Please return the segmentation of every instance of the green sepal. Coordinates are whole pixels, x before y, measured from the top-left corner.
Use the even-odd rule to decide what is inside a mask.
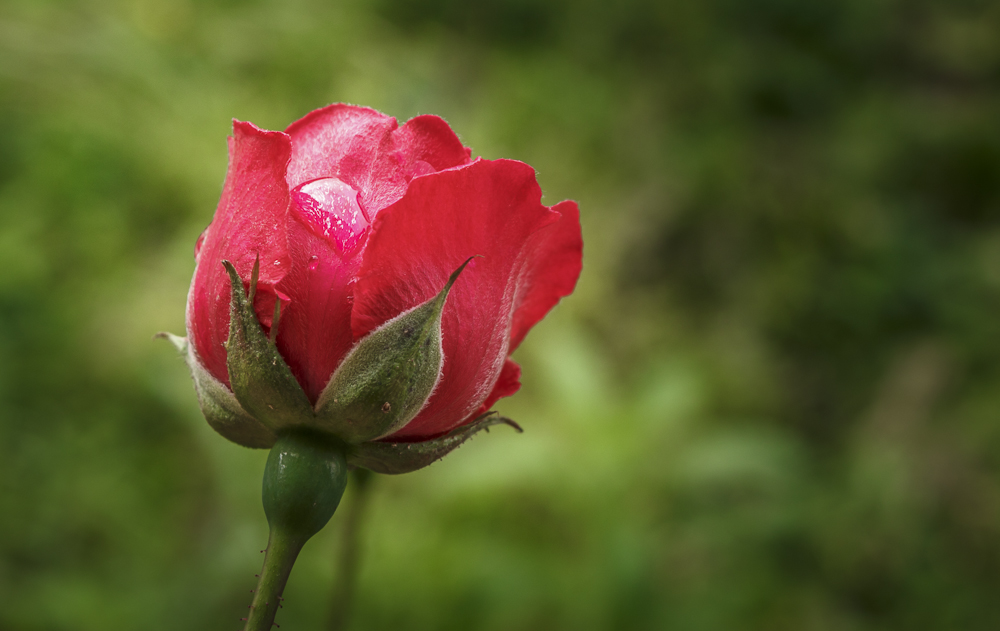
[[[425,467],[442,458],[480,431],[496,425],[505,424],[515,428],[519,433],[523,431],[517,423],[494,412],[487,412],[469,424],[457,428],[442,437],[422,442],[369,442],[354,446],[346,461],[352,466],[365,468],[377,473],[388,474],[397,474],[408,473]]]
[[[251,280],[249,298],[244,292],[243,283],[230,261],[222,261],[231,279],[230,333],[227,344],[227,365],[232,391],[244,410],[274,432],[288,428],[313,424],[313,410],[306,395],[275,346],[264,333],[253,307],[259,261],[255,265]]]
[[[431,394],[440,377],[443,361],[441,341],[441,317],[448,293],[471,257],[455,271],[437,296],[393,318],[367,335],[354,346],[338,367],[317,401],[315,426],[336,435],[348,443],[355,444],[377,439],[389,435],[403,427],[416,416]]]
[[[214,377],[201,365],[186,338],[163,332],[156,335],[170,340],[183,355],[191,373],[201,411],[210,426],[221,435],[232,442],[251,448],[271,448],[277,439],[276,434],[245,412],[233,393],[221,382]]]

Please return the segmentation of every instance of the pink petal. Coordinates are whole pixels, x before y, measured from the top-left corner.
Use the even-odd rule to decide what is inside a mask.
[[[546,251],[553,239],[533,236],[561,219],[560,213],[542,206],[533,168],[521,162],[478,160],[469,165],[414,179],[404,197],[376,217],[365,253],[355,295],[352,324],[355,340],[404,310],[421,303],[440,291],[449,275],[470,255],[483,255],[470,263],[451,291],[443,315],[443,343],[445,359],[441,381],[423,411],[393,438],[430,437],[457,427],[477,412],[496,388],[509,355],[512,323],[519,302],[530,296],[533,279],[547,276],[533,267],[547,260]],[[499,392],[512,392],[509,378]]]
[[[294,188],[310,180],[325,177],[336,177],[359,192],[359,200],[369,222],[383,208],[398,200],[405,193],[408,183],[413,177],[468,163],[470,152],[441,118],[429,115],[415,117],[400,127],[395,119],[371,109],[343,104],[334,104],[312,112],[288,127],[287,132],[292,138],[293,150],[287,176],[289,187]]]
[[[278,349],[310,400],[315,402],[338,364],[354,342],[351,333],[352,283],[360,264],[360,257],[345,257],[338,248],[336,239],[324,237],[300,215],[294,209],[288,222],[288,244],[292,265],[291,270],[277,287],[293,298],[280,319],[277,338]]]
[[[578,205],[572,201],[563,201],[551,208],[562,213],[562,218],[553,224],[534,233],[531,238],[540,241],[539,246],[530,249],[535,254],[534,261],[527,266],[532,272],[529,279],[521,285],[522,291],[513,319],[509,352],[513,352],[533,326],[545,316],[558,302],[560,298],[572,293],[582,268],[582,239]],[[499,399],[515,394],[521,387],[520,379],[521,367],[508,358],[493,390],[477,411],[460,425],[465,425],[491,409]]]
[[[234,134],[229,139],[229,165],[220,201],[211,224],[199,240],[196,250],[196,269],[188,299],[187,318],[188,333],[201,362],[212,375],[228,385],[229,381],[224,343],[228,337],[230,300],[229,279],[220,261],[229,259],[245,282],[249,280],[255,260],[260,257],[258,295],[255,306],[263,321],[269,322],[275,298],[274,286],[287,274],[290,265],[286,243],[286,226],[289,195],[285,179],[285,171],[291,152],[289,135],[281,132],[264,131],[249,123],[234,120]]]
[[[507,358],[505,362],[495,386],[485,401],[480,405],[479,409],[460,425],[463,425],[474,420],[489,410],[501,398],[513,395],[520,389],[521,385],[520,381],[521,369],[517,363]]]
[[[513,395],[520,389],[521,385],[520,381],[521,369],[517,363],[507,358],[495,386],[478,410],[457,426],[465,425],[472,422],[491,409],[494,404],[501,398]],[[383,440],[406,442],[413,439],[398,431]],[[434,435],[420,437],[416,440],[425,440],[436,437],[447,432],[439,432]]]
[[[512,324],[510,352],[518,347],[530,329],[552,309],[561,298],[572,293],[582,269],[582,237],[578,205],[572,201],[563,201],[551,208],[563,217],[551,226],[534,234],[531,238],[539,242],[529,249],[534,258],[528,265],[530,276],[521,286],[523,290],[519,296]]]

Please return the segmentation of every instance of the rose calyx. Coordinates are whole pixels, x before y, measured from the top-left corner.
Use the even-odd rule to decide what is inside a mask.
[[[384,442],[378,440],[397,432],[418,414],[439,381],[444,359],[441,338],[441,318],[448,293],[473,257],[468,258],[449,278],[443,289],[433,298],[403,313],[362,338],[343,360],[313,407],[275,346],[274,337],[280,322],[280,308],[276,309],[271,335],[266,335],[252,307],[260,263],[255,263],[247,288],[230,262],[222,261],[231,279],[231,310],[230,335],[227,344],[227,363],[232,391],[203,368],[185,338],[163,333],[185,355],[191,369],[203,414],[214,429],[233,441],[249,447],[269,448],[290,431],[316,431],[342,444],[349,464],[388,474],[409,472],[427,466],[453,450],[481,430],[503,423],[522,431],[516,423],[490,412],[472,422],[435,439],[417,442]]]

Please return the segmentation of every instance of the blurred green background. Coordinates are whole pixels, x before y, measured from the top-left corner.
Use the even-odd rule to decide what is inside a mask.
[[[524,435],[496,429],[421,473],[376,479],[364,532],[354,630],[995,630],[1000,626],[1000,3],[994,1],[866,0],[545,0],[258,0],[4,0],[0,8],[0,613],[0,630],[238,630],[260,567],[267,530],[258,498],[265,452],[239,448],[214,434],[200,416],[186,368],[168,343],[150,340],[159,329],[181,332],[195,238],[210,220],[221,189],[232,116],[275,130],[334,100],[369,105],[403,120],[423,112],[443,115],[477,156],[518,158],[535,166],[548,203],[578,199],[584,223],[585,267],[577,292],[536,328],[515,357],[524,365],[523,390],[498,408],[525,426]],[[304,549],[277,620],[284,629],[324,629],[336,573],[333,561],[343,520],[337,518]]]

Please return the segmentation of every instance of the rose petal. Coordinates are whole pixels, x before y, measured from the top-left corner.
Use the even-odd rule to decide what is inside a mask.
[[[561,298],[572,293],[582,269],[582,239],[578,205],[572,201],[563,201],[551,208],[563,215],[559,221],[534,233],[531,238],[540,242],[528,250],[534,254],[534,260],[527,265],[528,277],[520,284],[523,289],[513,317],[509,353],[513,352],[521,343],[529,330],[551,310]],[[464,421],[462,425],[470,423],[489,410],[499,399],[515,394],[521,387],[520,379],[521,367],[508,358],[493,390],[477,411]]]
[[[470,165],[414,179],[404,197],[383,211],[376,220],[365,252],[355,296],[352,324],[355,340],[399,313],[426,300],[440,291],[448,276],[470,255],[483,255],[472,261],[454,286],[445,307],[442,324],[445,359],[441,381],[422,412],[393,438],[435,436],[460,425],[480,408],[497,385],[509,354],[512,320],[520,297],[532,295],[529,286],[533,277],[545,276],[531,267],[546,258],[544,251],[551,240],[532,236],[562,218],[559,213],[543,206],[533,169],[522,162],[478,160]]]
[[[281,132],[264,131],[249,123],[234,120],[234,133],[229,139],[229,165],[221,197],[213,221],[200,239],[196,255],[196,269],[188,299],[187,322],[189,337],[202,364],[216,378],[229,385],[224,344],[228,336],[230,300],[229,278],[221,263],[224,258],[230,260],[241,277],[248,282],[256,258],[260,257],[258,296],[255,305],[259,316],[274,308],[274,287],[289,270],[285,228],[289,196],[285,178],[285,171],[291,152],[289,135]]]
[[[532,238],[539,242],[529,249],[534,258],[527,266],[530,276],[521,285],[523,290],[518,298],[512,324],[510,353],[518,347],[530,329],[546,315],[558,302],[561,298],[572,293],[582,269],[582,250],[583,246],[578,205],[572,201],[563,201],[551,208],[563,217],[549,227],[534,234]]]
[[[292,139],[293,151],[287,174],[289,188],[293,188],[307,181],[323,177],[338,177],[353,186],[353,182],[341,177],[341,163],[346,159],[362,161],[367,158],[374,158],[383,139],[397,127],[395,119],[369,108],[340,104],[335,104],[313,111],[289,126],[286,131]]]
[[[505,362],[495,386],[486,399],[473,414],[459,425],[459,427],[465,426],[474,422],[491,409],[494,404],[500,399],[515,394],[521,387],[520,379],[521,369],[517,363],[508,358]],[[388,441],[399,441],[410,442],[414,440],[398,432],[382,439]],[[419,441],[437,438],[437,435],[419,437]]]
[[[293,298],[279,321],[277,340],[278,349],[310,400],[314,403],[335,369],[353,343],[351,332],[351,285],[360,264],[360,257],[343,259],[334,242],[319,235],[293,212],[288,223],[288,247],[292,265],[289,273],[277,287]]]
[[[481,407],[460,425],[464,425],[472,422],[488,411],[499,399],[515,394],[521,387],[520,379],[521,373],[521,368],[517,363],[508,358],[505,362],[498,379],[493,389],[487,398],[480,406]]]
[[[415,117],[400,127],[395,119],[371,109],[343,104],[334,104],[312,112],[288,127],[287,132],[292,138],[293,150],[287,178],[290,188],[320,177],[336,177],[360,192],[360,204],[370,220],[382,209],[401,198],[410,180],[415,176],[468,163],[471,154],[442,118],[428,115]]]

